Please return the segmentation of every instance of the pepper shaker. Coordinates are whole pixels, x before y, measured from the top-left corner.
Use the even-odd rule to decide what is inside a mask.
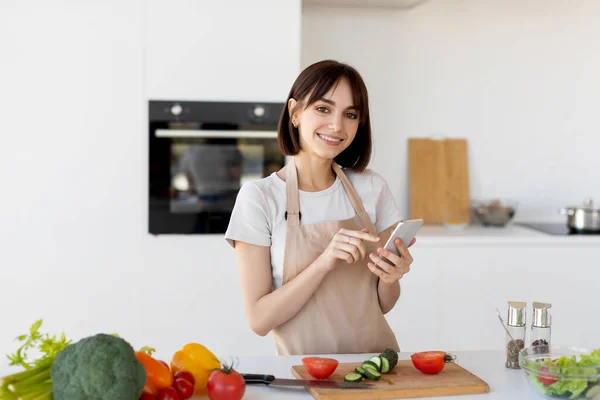
[[[534,348],[534,352],[538,354],[541,353],[548,353],[551,345],[551,316],[548,310],[551,306],[551,303],[535,302],[533,304],[533,313],[531,329],[531,347],[538,346]]]
[[[525,347],[526,327],[526,312],[527,302],[522,302],[508,301],[508,309],[507,328],[514,339],[514,342],[508,334],[506,334],[506,368],[516,369],[520,369],[519,362],[519,353]]]

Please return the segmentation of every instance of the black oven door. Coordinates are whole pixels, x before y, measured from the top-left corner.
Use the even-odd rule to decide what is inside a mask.
[[[210,121],[208,117],[189,120],[150,121],[150,185],[149,208],[149,232],[153,234],[222,234],[226,231],[238,192],[244,183],[263,178],[285,166],[285,158],[278,149],[276,123],[280,115],[271,115],[270,124],[254,123],[250,120]],[[237,107],[249,107],[244,104]]]

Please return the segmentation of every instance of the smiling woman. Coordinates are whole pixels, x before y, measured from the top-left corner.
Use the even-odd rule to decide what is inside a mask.
[[[368,164],[371,153],[371,131],[367,89],[360,75],[351,67],[332,61],[323,61],[308,67],[299,77],[290,92],[287,104],[282,113],[279,125],[279,147],[285,155],[296,155],[302,150],[315,154],[324,159],[333,159],[341,166],[357,171],[363,171]],[[333,148],[329,149],[314,145],[317,140]]]
[[[399,279],[409,271],[412,257],[407,247],[412,244],[397,242],[399,257],[381,248],[401,217],[387,184],[380,175],[366,168],[371,154],[371,132],[367,88],[358,72],[351,66],[326,59],[307,67],[296,80],[290,91],[278,125],[278,142],[281,152],[292,158],[286,166],[268,177],[244,184],[238,196],[225,238],[236,250],[245,309],[250,326],[259,335],[273,334],[279,354],[374,353],[389,348],[399,351],[398,343],[384,315],[393,308],[400,294]]]

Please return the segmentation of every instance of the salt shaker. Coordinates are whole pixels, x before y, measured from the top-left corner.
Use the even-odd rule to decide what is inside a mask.
[[[526,312],[527,302],[522,302],[508,301],[508,309],[507,328],[515,341],[512,340],[508,333],[506,335],[506,368],[519,369],[519,353],[524,348],[526,333]]]
[[[534,349],[534,353],[548,353],[551,345],[551,316],[548,310],[552,305],[548,303],[538,302],[533,302],[533,313],[531,329],[531,345]]]

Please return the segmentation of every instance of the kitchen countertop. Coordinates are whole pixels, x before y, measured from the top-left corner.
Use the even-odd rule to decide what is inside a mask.
[[[490,387],[490,392],[486,394],[455,396],[451,399],[488,400],[499,400],[542,399],[530,386],[524,379],[524,372],[520,370],[512,370],[504,367],[504,353],[500,351],[464,351],[462,352],[453,352],[457,357],[457,362],[472,373],[487,382]],[[291,372],[292,365],[301,365],[301,356],[248,356],[239,358],[238,371],[246,373],[252,373],[271,374],[279,378],[294,378]],[[293,388],[287,389],[248,385],[243,400],[309,400],[313,397],[303,388]],[[370,355],[366,354],[360,355],[328,355],[337,359],[341,362],[354,362],[361,361]],[[0,376],[19,371],[2,364],[0,368]],[[399,353],[399,359],[409,359],[410,353]],[[202,399],[198,396],[193,399]]]
[[[453,352],[457,357],[457,362],[462,366],[486,382],[490,387],[490,393],[479,395],[452,396],[453,399],[488,400],[501,400],[538,399],[542,398],[528,385],[524,378],[524,372],[520,370],[512,370],[504,367],[504,353],[500,351],[465,351],[463,352]],[[278,356],[266,357],[241,357],[238,370],[248,373],[256,373],[271,374],[281,378],[293,378],[291,371],[292,366],[301,364],[301,356]],[[313,398],[303,389],[284,389],[252,386],[248,386],[244,399],[251,400],[263,399],[270,400],[279,399],[283,400],[302,399],[308,400]],[[343,362],[354,362],[361,361],[371,355],[329,355]],[[409,359],[410,353],[399,353],[399,359]]]
[[[533,245],[570,246],[600,246],[600,235],[552,235],[512,223],[502,227],[486,227],[479,225],[470,225],[462,229],[454,228],[447,228],[441,225],[424,225],[417,234],[417,240],[420,247],[458,246],[473,245],[516,245],[529,246]]]

